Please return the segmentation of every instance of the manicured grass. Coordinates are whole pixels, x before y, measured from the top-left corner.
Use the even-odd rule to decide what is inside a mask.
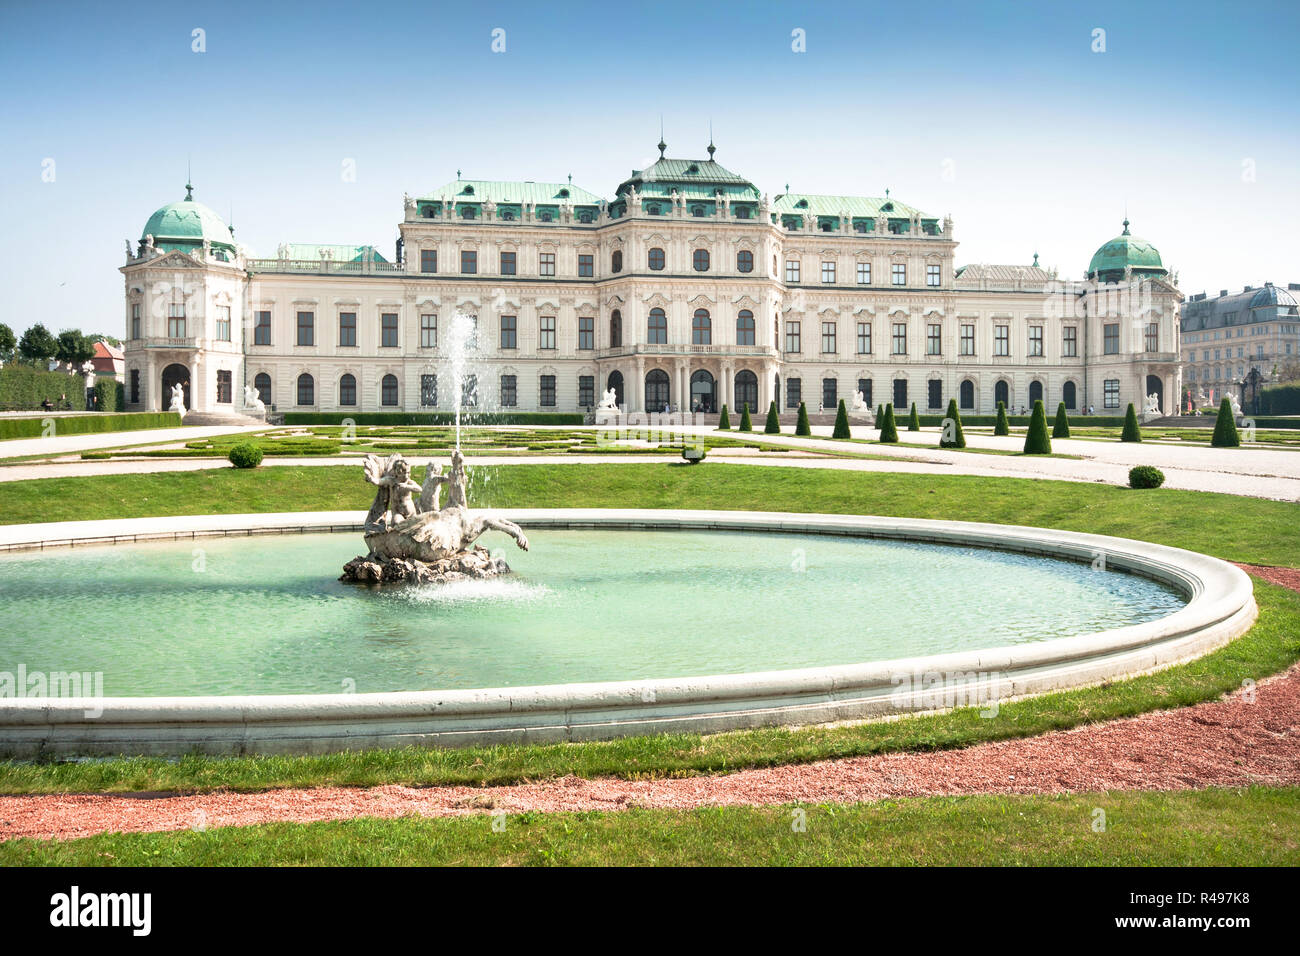
[[[314,824],[276,824],[148,834],[110,834],[69,841],[18,840],[0,843],[0,866],[185,866],[592,865],[905,865],[1297,866],[1300,862],[1300,788],[1258,787],[1177,792],[1112,792],[1069,795],[935,797],[865,804],[711,808],[688,811],[634,809],[610,812],[510,814],[495,831],[491,814],[449,818],[356,819]],[[1105,812],[1104,830],[1094,830],[1097,809]],[[794,825],[801,812],[803,829]]]
[[[1026,736],[1214,699],[1241,686],[1244,679],[1259,679],[1280,671],[1300,657],[1300,593],[1257,581],[1256,595],[1261,611],[1257,624],[1245,635],[1206,657],[1156,673],[1103,686],[1051,694],[1000,705],[995,716],[981,717],[978,708],[851,726],[764,729],[706,736],[682,734],[639,737],[592,743],[448,749],[409,748],[311,756],[187,757],[176,760],[141,758],[69,763],[0,763],[0,793],[190,791],[219,789],[254,790],[295,786],[404,784],[411,785],[497,785],[561,776],[640,778],[689,775],[904,750],[937,750]]]

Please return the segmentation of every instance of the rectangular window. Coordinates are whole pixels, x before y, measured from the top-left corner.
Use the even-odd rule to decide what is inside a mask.
[[[338,345],[346,347],[353,347],[357,346],[356,331],[356,312],[340,312],[339,317],[339,332]]]
[[[216,307],[215,324],[215,336],[217,341],[231,342],[231,307],[227,305],[219,305]]]
[[[539,254],[539,275],[544,276],[556,276],[555,267],[556,257],[555,253],[544,253]]]
[[[437,314],[421,314],[420,348],[436,348],[438,336]]]
[[[823,261],[821,264],[821,279],[824,284],[832,284],[836,282],[836,263],[832,261]]]
[[[420,249],[420,271],[423,273],[437,273],[437,249]]]
[[[786,382],[786,405],[787,409],[797,409],[801,401],[801,379],[797,378],[788,378]]]
[[[997,325],[995,328],[995,343],[994,356],[1006,357],[1010,355],[1009,338],[1009,325]]]
[[[801,351],[800,334],[800,322],[796,320],[786,321],[785,348],[786,353],[798,353]]]
[[[478,398],[477,389],[477,374],[470,374],[465,376],[462,382],[462,393],[461,404],[467,407],[476,407]]]
[[[432,407],[437,405],[437,378],[436,374],[422,374],[420,378],[420,400],[421,406],[428,407]]]
[[[512,251],[504,251],[500,253],[500,273],[503,275],[516,275],[516,253]]]
[[[892,264],[892,284],[896,286],[906,286],[906,264]]]
[[[314,346],[314,313],[309,311],[298,311],[297,316],[297,346]]]
[[[942,380],[932,379],[927,382],[928,388],[928,409],[934,409],[942,408]]]
[[[1145,338],[1145,348],[1147,352],[1154,352],[1159,351],[1159,328],[1158,323],[1150,323],[1146,325]]]
[[[216,398],[217,404],[232,404],[233,387],[232,386],[232,372],[228,370],[218,370],[216,377],[217,394]]]
[[[895,379],[893,382],[893,404],[897,415],[907,410],[909,406],[908,401],[908,383],[906,379]]]
[[[926,268],[926,285],[929,287],[939,287],[941,283],[941,266],[937,264],[928,264]]]
[[[863,403],[869,407],[871,406],[873,401],[872,394],[872,379],[859,379],[857,382],[857,390],[862,393]]]
[[[942,328],[941,324],[932,324],[927,324],[927,348],[926,355],[935,356],[941,355]]]
[[[834,353],[837,351],[836,344],[836,323],[832,321],[822,322],[822,353]]]
[[[578,350],[589,350],[594,349],[594,317],[582,317],[580,316],[578,320]]]
[[[907,327],[906,323],[893,323],[892,330],[892,354],[897,355],[907,355]]]
[[[867,285],[871,283],[871,264],[867,262],[857,262],[857,284]]]
[[[500,399],[502,407],[516,407],[518,403],[517,400],[517,377],[514,375],[507,375],[503,374],[500,378]]]
[[[975,328],[974,324],[962,324],[960,327],[960,354],[963,356],[975,356]]]
[[[594,277],[594,256],[589,254],[580,254],[578,257],[578,275],[581,277]]]
[[[133,304],[131,314],[131,339],[137,339],[141,338],[141,308],[139,304]]]
[[[256,315],[254,333],[254,345],[263,345],[267,346],[271,345],[271,311],[257,311]]]
[[[173,303],[168,306],[168,338],[184,338],[186,334],[185,307],[183,303]]]
[[[477,274],[477,251],[473,250],[461,250],[461,274]]]
[[[580,407],[589,407],[595,404],[594,397],[595,381],[594,376],[585,375],[579,377],[579,398],[578,403]]]
[[[785,270],[785,281],[788,283],[798,283],[800,280],[800,262],[797,260],[787,260]]]
[[[1104,354],[1119,354],[1119,323],[1104,324]]]
[[[1043,326],[1030,326],[1028,330],[1028,355],[1032,357],[1041,357],[1044,355],[1043,346]]]
[[[872,350],[872,334],[871,324],[867,322],[859,322],[857,325],[857,353],[862,355],[871,354]]]
[[[383,313],[381,317],[381,347],[388,348],[394,348],[399,347],[398,315],[394,313]]]
[[[517,349],[517,317],[513,315],[500,315],[500,331],[499,348],[504,349]]]
[[[540,405],[543,407],[554,407],[556,404],[556,375],[542,375],[540,378]]]
[[[1063,329],[1063,351],[1062,353],[1064,357],[1077,357],[1078,351],[1077,327],[1073,326],[1065,326]]]
[[[1119,390],[1119,379],[1108,379],[1104,381],[1104,407],[1109,409],[1112,408],[1118,408],[1120,403]]]
[[[838,386],[837,379],[833,378],[824,378],[822,381],[822,406],[823,410],[827,410],[838,407]]]
[[[130,375],[130,402],[133,404],[138,404],[140,400],[140,373],[139,369],[132,369]]]
[[[556,349],[556,318],[544,316],[540,318],[540,326],[539,349]]]

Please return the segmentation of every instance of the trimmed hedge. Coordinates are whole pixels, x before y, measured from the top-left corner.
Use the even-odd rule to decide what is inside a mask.
[[[179,415],[171,412],[150,413],[91,414],[71,416],[48,416],[54,420],[54,434],[58,436],[80,434],[127,431],[146,429],[180,427],[182,423]],[[43,437],[43,417],[27,418],[0,418],[0,440]]]
[[[1010,432],[1008,418],[1006,412],[1005,403],[999,401],[997,404],[997,411],[994,423],[994,430],[993,434],[996,436],[1009,436]]]
[[[103,413],[119,412],[125,410],[125,388],[123,384],[111,378],[98,380],[95,385],[94,391],[98,400],[96,410]]]
[[[1165,476],[1157,467],[1145,465],[1138,465],[1129,470],[1129,487],[1136,489],[1150,489],[1160,487],[1164,482]]]
[[[1240,439],[1229,399],[1225,396],[1221,402],[1217,420],[1211,443],[1213,447],[1240,447]]]
[[[263,451],[257,444],[250,442],[243,442],[232,447],[228,454],[228,460],[238,469],[249,469],[257,467],[263,459]]]
[[[345,413],[341,412],[285,412],[284,425],[340,425],[346,418],[357,425],[455,425],[455,412],[392,413],[378,412]],[[583,413],[486,412],[462,411],[462,425],[583,425],[585,417]]]
[[[914,432],[920,430],[921,426],[916,403],[912,401],[910,410],[909,419],[908,430]]]
[[[1113,416],[1082,416],[1074,421],[1074,425],[1104,427],[1122,427],[1124,418]],[[965,425],[985,426],[996,425],[997,421],[996,417],[991,415],[977,415],[962,413],[962,420]],[[945,416],[924,414],[919,417],[923,427],[941,426]],[[1032,416],[1007,416],[1007,421],[1010,426],[1023,427],[1030,423]],[[1298,421],[1294,427],[1300,427],[1300,421]]]
[[[20,362],[10,362],[0,369],[0,409],[40,411],[42,402],[47,399],[53,403],[56,409],[83,411],[85,406],[84,379],[81,375],[70,375],[63,371],[50,371]],[[60,395],[67,397],[60,402]]]
[[[1290,383],[1266,387],[1260,390],[1260,409],[1262,413],[1276,415],[1300,415],[1300,383]]]
[[[832,437],[835,439],[850,439],[851,435],[846,406],[844,399],[840,399],[838,405],[837,414]]]
[[[797,420],[795,432],[795,436],[811,436],[811,431],[805,402],[800,402],[798,410]]]
[[[960,448],[965,448],[966,444],[961,418],[957,404],[956,399],[950,399],[944,422],[953,421],[951,435],[948,430],[949,426],[941,423],[942,428],[939,447]]]
[[[780,434],[780,428],[779,417],[776,401],[771,401],[766,419],[764,432],[767,434]]]
[[[719,430],[730,430],[730,424],[727,404],[722,404],[718,427]]]
[[[1069,424],[1065,404],[1062,400],[1058,405],[1052,436],[1054,438],[1068,439],[1070,436]]]
[[[1120,439],[1122,442],[1139,443],[1142,441],[1141,431],[1138,423],[1134,403],[1129,403],[1127,409],[1123,428]]]
[[[749,406],[746,401],[742,407],[742,415],[740,424],[738,430],[742,432],[752,432],[752,424]]]
[[[1047,429],[1045,409],[1042,400],[1038,399],[1034,403],[1031,421],[1027,431],[1023,451],[1027,455],[1051,454],[1051,444]]]
[[[882,443],[898,443],[899,439],[896,424],[893,406],[891,402],[885,406],[885,410],[879,425],[880,432],[878,440]]]

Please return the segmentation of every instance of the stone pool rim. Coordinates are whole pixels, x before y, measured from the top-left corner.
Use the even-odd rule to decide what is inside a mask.
[[[20,759],[68,756],[302,754],[407,746],[456,746],[574,742],[656,733],[699,733],[877,718],[995,700],[1086,686],[1157,670],[1203,655],[1247,631],[1257,616],[1250,577],[1232,564],[1195,552],[1129,539],[1051,529],[942,520],[810,513],[635,509],[499,509],[526,529],[735,531],[839,535],[993,549],[1089,563],[1104,555],[1106,570],[1135,573],[1172,587],[1188,600],[1184,607],[1158,620],[1077,636],[1019,645],[853,664],[726,675],[463,690],[333,694],[102,698],[0,698],[0,756]],[[265,534],[361,532],[363,511],[162,517],[0,526],[0,552]],[[971,684],[942,685],[945,674],[972,679]]]

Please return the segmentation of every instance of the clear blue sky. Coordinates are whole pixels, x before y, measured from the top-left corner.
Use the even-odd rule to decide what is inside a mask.
[[[0,9],[0,255],[5,265],[2,321],[20,331],[34,322],[121,335],[123,239],[136,239],[153,209],[182,197],[189,160],[197,198],[234,221],[239,240],[266,256],[282,241],[372,243],[391,253],[404,190],[415,194],[456,178],[564,180],[607,196],[629,172],[653,159],[662,113],[670,155],[703,157],[712,118],[718,160],[770,192],[891,194],[930,213],[955,217],[959,262],[1041,262],[1078,277],[1096,247],[1119,231],[1126,205],[1135,233],[1155,243],[1187,292],[1300,280],[1300,115],[1295,37],[1300,34],[1300,5],[1289,3],[706,3],[665,0],[650,4],[233,3],[205,6],[5,2]],[[505,29],[506,52],[491,52],[492,29]],[[206,53],[191,52],[194,28],[206,30]],[[790,49],[795,28],[806,31],[806,53]],[[1095,28],[1106,30],[1106,53],[1092,52]],[[339,175],[346,159],[355,161],[355,183]],[[41,181],[46,159],[54,160],[55,181]]]

